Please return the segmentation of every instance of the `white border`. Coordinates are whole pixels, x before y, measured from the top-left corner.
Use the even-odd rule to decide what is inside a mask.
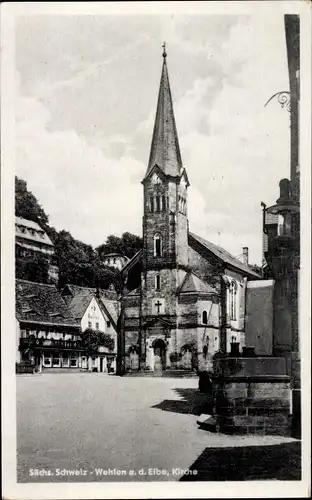
[[[193,2],[186,2],[64,3],[55,2],[45,3],[2,3],[1,29],[2,67],[1,79],[2,157],[2,181],[1,186],[2,212],[2,241],[1,280],[2,316],[1,320],[2,332],[2,392],[3,396],[2,413],[2,457],[3,499],[52,499],[132,498],[257,498],[274,497],[279,498],[308,497],[310,493],[310,326],[311,287],[310,236],[311,221],[310,217],[311,131],[311,4],[305,1],[299,2],[268,1],[258,2]],[[12,271],[14,267],[14,234],[13,229],[14,203],[14,85],[15,81],[14,64],[14,18],[18,15],[52,14],[71,15],[99,14],[132,15],[190,14],[194,15],[266,13],[269,17],[273,11],[283,15],[292,13],[301,15],[301,102],[300,125],[301,191],[301,251],[302,259],[300,285],[300,324],[302,363],[302,390],[303,476],[302,481],[199,482],[105,483],[80,483],[42,484],[16,483],[16,402],[15,358],[14,277]]]

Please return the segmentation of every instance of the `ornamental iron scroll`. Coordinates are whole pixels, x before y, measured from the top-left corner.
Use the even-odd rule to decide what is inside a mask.
[[[267,102],[266,103],[264,107],[266,107],[273,99],[277,98],[277,100],[283,109],[285,107],[288,112],[291,112],[291,95],[289,91],[280,91],[271,96]]]

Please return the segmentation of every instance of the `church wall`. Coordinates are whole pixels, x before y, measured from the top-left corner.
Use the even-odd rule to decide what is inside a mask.
[[[197,340],[198,336],[197,329],[196,327],[190,328],[186,328],[180,327],[177,332],[177,336],[176,347],[177,352],[181,352],[181,348],[186,345],[188,344],[192,344],[197,345]]]
[[[139,336],[139,331],[137,330],[126,330],[125,333],[125,351],[126,355],[128,354],[129,350],[129,348],[137,344]]]
[[[151,270],[146,272],[145,277],[145,281],[143,291],[143,316],[158,315],[158,310],[156,303],[160,302],[162,306],[159,310],[159,314],[176,315],[176,300],[177,278],[177,271],[174,269],[162,269],[158,271]],[[155,290],[155,279],[158,274],[160,277],[160,291]]]
[[[189,266],[200,278],[209,283],[214,283],[219,289],[220,272],[217,272],[215,265],[206,258],[201,255],[191,247],[188,245],[188,254]]]

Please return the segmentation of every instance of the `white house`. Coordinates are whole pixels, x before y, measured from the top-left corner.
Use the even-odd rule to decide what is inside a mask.
[[[106,347],[100,346],[97,354],[89,357],[88,362],[88,367],[89,371],[95,370],[99,372],[116,372],[117,338],[117,324],[119,312],[119,304],[116,298],[116,293],[111,287],[108,291],[92,288],[82,287],[75,285],[66,285],[62,292],[62,297],[66,302],[74,318],[80,322],[82,332],[89,329],[109,334],[114,341],[114,348],[112,352]]]

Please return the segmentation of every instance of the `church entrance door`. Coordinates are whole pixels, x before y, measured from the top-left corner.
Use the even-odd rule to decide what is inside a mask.
[[[166,347],[165,342],[161,339],[159,339],[155,341],[153,346],[154,350],[154,371],[161,371],[166,369]]]

